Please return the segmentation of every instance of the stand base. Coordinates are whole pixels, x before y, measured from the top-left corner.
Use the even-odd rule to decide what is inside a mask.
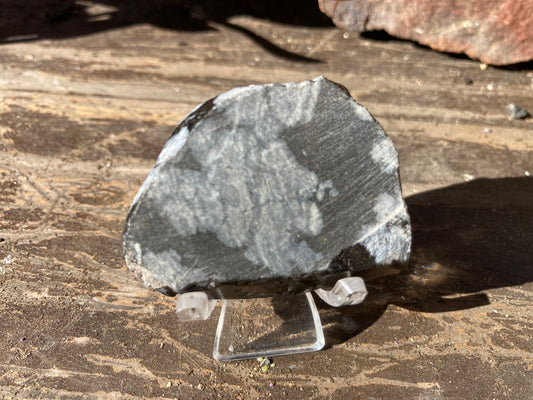
[[[218,361],[231,361],[261,357],[266,357],[317,351],[323,348],[325,344],[321,321],[311,293],[283,297],[233,300],[224,300],[217,328],[213,352],[213,357]]]

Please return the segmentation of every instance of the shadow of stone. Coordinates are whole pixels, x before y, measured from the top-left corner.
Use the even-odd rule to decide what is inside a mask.
[[[56,39],[77,37],[138,24],[149,24],[166,29],[180,31],[201,31],[217,29],[212,25],[217,23],[245,34],[257,44],[276,56],[298,62],[317,62],[317,60],[305,57],[283,49],[245,28],[232,24],[228,20],[234,16],[247,15],[286,24],[304,26],[333,26],[329,18],[320,12],[317,1],[297,0],[289,2],[278,0],[253,2],[242,0],[219,1],[213,0],[140,0],[136,1],[116,0],[101,0],[89,3],[76,0],[29,0],[22,2],[15,0],[2,0],[2,13],[0,13],[0,44],[45,39]]]

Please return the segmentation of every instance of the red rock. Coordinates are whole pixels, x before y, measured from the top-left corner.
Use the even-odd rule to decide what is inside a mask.
[[[465,53],[470,57],[488,64],[503,65],[525,62],[533,59],[533,0],[397,0],[318,0],[320,9],[331,18],[336,25],[342,28],[361,32],[366,31],[383,30],[390,34],[399,38],[413,40],[437,50],[456,53]]]

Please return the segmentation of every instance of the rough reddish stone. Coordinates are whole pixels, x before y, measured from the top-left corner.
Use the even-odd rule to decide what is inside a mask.
[[[470,57],[488,64],[503,65],[528,61],[533,59],[533,0],[358,0],[319,0],[320,9],[331,18],[337,26],[350,30],[362,31],[384,30],[394,36],[415,41],[440,51],[459,53],[465,53]]]

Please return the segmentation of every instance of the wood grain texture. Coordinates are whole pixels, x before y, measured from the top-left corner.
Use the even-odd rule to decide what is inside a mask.
[[[178,22],[170,26],[137,17],[131,22],[110,4],[86,2],[85,14],[70,14],[61,22],[15,32],[19,35],[37,34],[36,40],[5,39],[0,46],[0,385],[0,398],[230,398],[346,399],[351,398],[463,399],[482,398],[530,399],[533,394],[533,311],[533,260],[531,240],[533,228],[533,149],[532,120],[509,121],[504,105],[513,102],[533,111],[533,73],[527,64],[513,69],[482,68],[475,62],[430,51],[407,42],[360,37],[310,20],[295,24],[280,17],[268,21],[261,12],[245,16],[229,13],[220,18],[206,18],[200,30]],[[329,348],[317,353],[278,358],[267,374],[261,373],[255,360],[223,364],[211,359],[216,315],[206,322],[179,323],[173,301],[143,287],[124,266],[120,236],[129,205],[169,135],[182,118],[198,104],[233,87],[255,83],[300,81],[323,75],[346,86],[355,98],[370,110],[392,138],[399,151],[401,179],[414,230],[413,261],[405,274],[371,281],[369,299],[359,306],[335,309],[319,304]]]

